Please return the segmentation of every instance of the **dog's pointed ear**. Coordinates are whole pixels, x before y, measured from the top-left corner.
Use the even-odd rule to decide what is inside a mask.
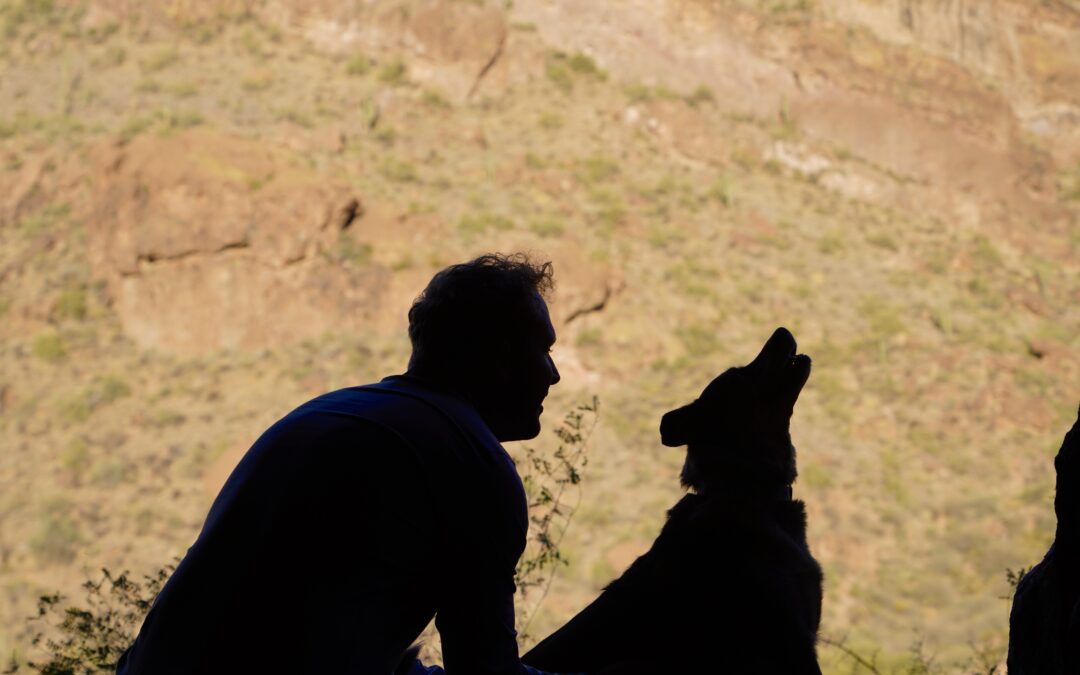
[[[668,412],[662,416],[660,427],[661,439],[662,444],[669,447],[677,447],[689,444],[696,426],[697,409],[696,402]]]

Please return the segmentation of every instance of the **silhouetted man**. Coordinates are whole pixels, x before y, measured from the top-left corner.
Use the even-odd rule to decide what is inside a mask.
[[[125,675],[275,673],[389,675],[433,616],[440,632],[446,671],[451,675],[514,675],[535,672],[519,664],[514,625],[514,570],[525,544],[528,520],[522,483],[500,442],[536,437],[544,398],[560,377],[549,352],[556,336],[543,297],[552,285],[551,264],[533,265],[523,256],[488,255],[438,272],[409,311],[409,333],[413,349],[407,374],[329,393],[300,406],[266,431],[241,460],[212,506],[201,533],[163,589],[117,671]]]

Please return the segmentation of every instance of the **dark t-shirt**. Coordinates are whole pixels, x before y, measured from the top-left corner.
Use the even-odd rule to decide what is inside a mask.
[[[449,675],[521,674],[514,629],[513,572],[524,546],[527,527],[525,495],[512,461],[472,408],[461,399],[410,376],[394,376],[374,385],[334,391],[300,406],[266,431],[242,459],[212,506],[201,533],[163,589],[119,667],[120,675],[188,673],[337,673],[389,675],[408,646],[435,614],[447,669]]]

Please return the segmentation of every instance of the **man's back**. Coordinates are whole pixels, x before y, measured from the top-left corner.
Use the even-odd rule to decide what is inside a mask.
[[[118,671],[125,674],[245,672],[390,673],[404,650],[438,610],[448,666],[455,658],[471,672],[502,672],[517,659],[512,610],[513,568],[523,547],[527,524],[522,487],[507,457],[466,403],[408,377],[395,377],[373,386],[339,390],[306,403],[270,428],[246,454],[216,500],[199,537],[164,588]]]

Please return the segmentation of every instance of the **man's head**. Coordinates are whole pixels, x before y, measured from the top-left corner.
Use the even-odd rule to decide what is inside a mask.
[[[488,254],[468,262],[451,266],[437,273],[409,310],[409,334],[413,349],[408,372],[447,384],[466,395],[500,441],[534,438],[540,431],[539,416],[549,387],[561,379],[549,352],[556,338],[544,297],[553,287],[551,263],[534,264],[523,254],[508,255]]]

